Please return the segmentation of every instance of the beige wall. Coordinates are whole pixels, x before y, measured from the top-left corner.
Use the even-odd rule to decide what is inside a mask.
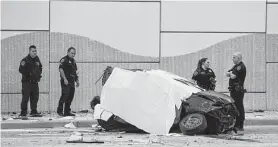
[[[160,68],[177,74],[190,79],[199,59],[207,56],[211,62],[211,68],[215,71],[217,78],[217,91],[227,93],[228,78],[224,77],[224,72],[232,67],[231,55],[236,51],[243,51],[243,60],[247,67],[247,74],[245,86],[247,90],[244,102],[247,110],[278,110],[278,80],[277,76],[278,62],[278,21],[276,17],[278,13],[278,5],[277,1],[243,2],[179,2],[159,1],[125,2],[125,0],[101,1],[78,1],[57,0],[48,2],[2,2],[1,43],[1,108],[2,112],[20,111],[21,93],[21,79],[18,69],[20,61],[28,52],[28,48],[32,43],[38,47],[38,53],[43,65],[43,77],[40,83],[40,98],[38,107],[40,111],[55,111],[61,92],[58,68],[60,58],[66,55],[66,49],[72,46],[77,48],[76,60],[79,71],[81,86],[76,91],[72,109],[76,111],[90,108],[89,103],[93,96],[100,95],[101,89],[100,83],[95,85],[95,81],[99,78],[107,65],[128,68],[156,69]]]

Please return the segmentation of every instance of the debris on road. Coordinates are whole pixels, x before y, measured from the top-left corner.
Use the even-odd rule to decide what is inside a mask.
[[[85,139],[83,138],[83,134],[79,132],[75,132],[72,134],[71,135],[66,142],[69,143],[104,143],[104,141],[101,141],[93,138],[89,139]]]
[[[165,136],[168,136],[179,137],[183,136],[183,135],[175,133],[170,133]]]
[[[63,127],[71,129],[76,129],[77,127],[72,123],[74,122],[72,122],[67,124]]]
[[[75,132],[72,134],[71,135],[67,141],[68,142],[79,142],[83,141],[83,134],[79,132]]]
[[[81,113],[88,113],[88,110],[80,110],[82,111],[78,111]]]

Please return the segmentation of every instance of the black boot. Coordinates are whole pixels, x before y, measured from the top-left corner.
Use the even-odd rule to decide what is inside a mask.
[[[64,117],[65,116],[75,116],[75,114],[69,113],[65,113]]]
[[[32,110],[30,114],[32,118],[33,117],[42,117],[41,113],[38,113],[37,110]]]

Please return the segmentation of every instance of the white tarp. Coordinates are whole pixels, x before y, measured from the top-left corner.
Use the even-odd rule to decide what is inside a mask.
[[[101,108],[113,113],[131,124],[147,132],[155,134],[168,134],[176,116],[175,107],[180,108],[182,98],[183,100],[191,96],[193,92],[199,92],[200,89],[182,83],[173,79],[175,78],[182,79],[181,77],[159,70],[143,71],[139,71],[135,72],[118,68],[114,68],[112,73],[106,82],[102,90],[101,97]]]

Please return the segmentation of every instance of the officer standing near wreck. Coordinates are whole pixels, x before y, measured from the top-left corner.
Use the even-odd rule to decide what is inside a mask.
[[[243,127],[245,118],[245,114],[243,100],[245,91],[247,91],[244,88],[244,83],[246,75],[246,68],[243,62],[242,61],[242,53],[238,52],[233,55],[233,63],[235,64],[226,74],[226,76],[230,78],[229,81],[229,86],[228,88],[230,92],[230,96],[234,99],[235,103],[236,106],[239,112],[239,116],[236,118],[236,122],[235,126],[238,131],[243,131],[244,129]]]
[[[40,81],[42,72],[42,65],[38,56],[37,55],[37,51],[36,46],[32,45],[29,48],[29,53],[26,57],[21,60],[19,68],[19,71],[22,75],[22,95],[21,110],[20,117],[26,117],[27,113],[28,106],[27,105],[30,97],[31,114],[30,112],[31,117],[32,116],[40,116],[40,115],[37,111],[37,105],[39,98],[39,89],[38,82]]]
[[[61,79],[60,82],[62,90],[62,92],[58,105],[57,111],[58,115],[63,116],[76,116],[69,111],[71,111],[70,107],[74,96],[75,90],[75,84],[76,82],[76,87],[79,87],[79,82],[78,77],[76,71],[77,71],[77,67],[76,62],[74,59],[76,53],[76,49],[74,47],[70,47],[67,52],[67,56],[63,57],[60,61],[60,63],[59,70]],[[64,108],[64,114],[63,111],[63,106]]]
[[[198,61],[197,68],[194,72],[192,78],[192,79],[196,81],[198,86],[204,89],[209,90],[213,90],[215,89],[215,85],[216,81],[215,79],[216,77],[212,69],[210,67],[209,69],[210,63],[208,59],[209,58],[203,58]]]

